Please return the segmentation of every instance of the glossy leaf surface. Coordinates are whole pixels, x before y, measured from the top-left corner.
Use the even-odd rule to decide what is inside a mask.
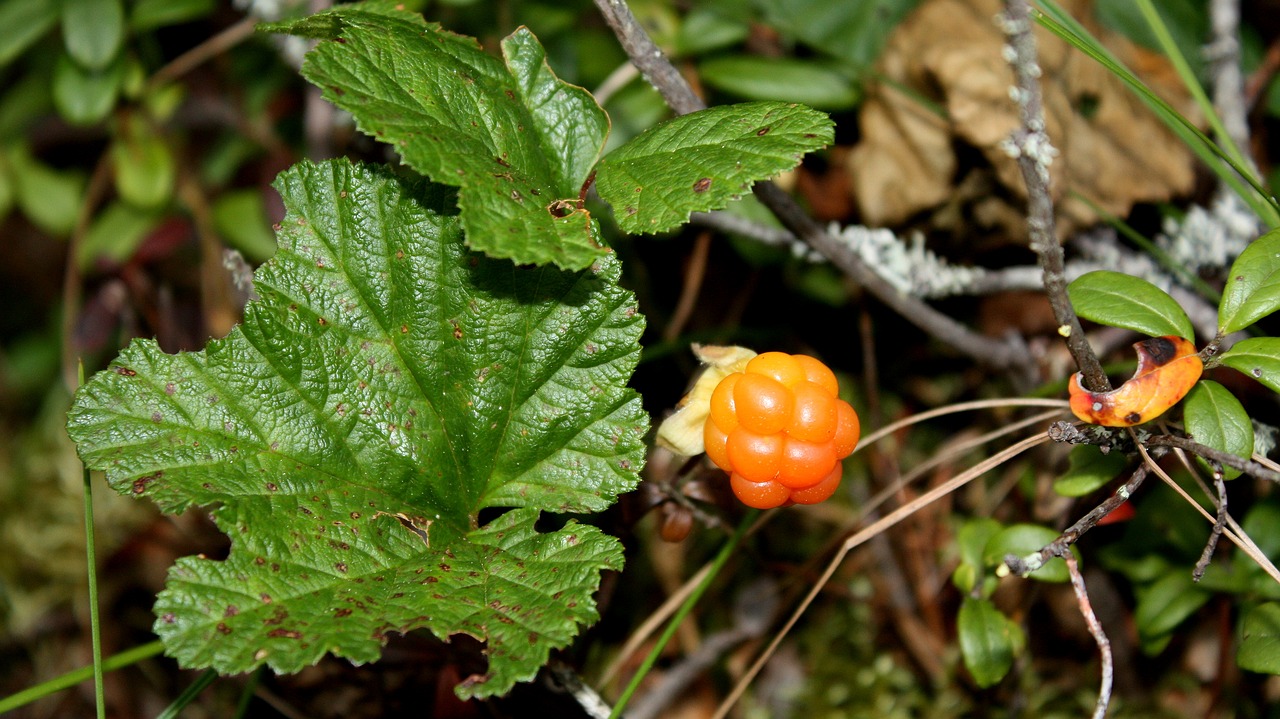
[[[966,668],[980,687],[987,688],[995,685],[1008,673],[1018,650],[1024,642],[1021,628],[998,610],[990,600],[965,597],[960,609],[957,620],[958,638]]]
[[[1146,280],[1118,272],[1099,270],[1082,275],[1070,283],[1068,290],[1072,304],[1080,317],[1105,325],[1128,329],[1151,336],[1173,335],[1194,340],[1194,329],[1184,310],[1171,296]]]
[[[1218,359],[1222,364],[1237,370],[1261,383],[1276,392],[1280,392],[1280,338],[1270,337],[1259,337],[1242,340],[1220,355]]]
[[[1272,230],[1250,244],[1232,265],[1219,307],[1219,332],[1230,333],[1244,329],[1280,308],[1280,230]]]
[[[1184,408],[1184,422],[1188,435],[1197,442],[1238,457],[1249,459],[1253,452],[1255,438],[1252,422],[1246,410],[1231,392],[1217,382],[1206,380],[1201,382],[1188,394]],[[1223,466],[1224,478],[1231,479],[1240,475],[1239,470]]]

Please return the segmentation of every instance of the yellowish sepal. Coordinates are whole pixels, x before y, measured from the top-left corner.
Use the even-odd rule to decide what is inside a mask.
[[[666,418],[659,427],[657,435],[657,444],[683,456],[692,457],[704,452],[704,426],[710,411],[710,400],[715,387],[726,377],[733,373],[743,371],[746,365],[757,353],[752,350],[738,346],[707,346],[695,344],[691,347],[694,353],[703,364],[703,368],[692,388],[680,401],[675,412]]]

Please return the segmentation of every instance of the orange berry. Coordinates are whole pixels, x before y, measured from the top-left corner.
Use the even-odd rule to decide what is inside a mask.
[[[752,482],[733,472],[730,476],[730,486],[736,497],[747,506],[759,509],[771,509],[785,504],[793,493],[781,484],[772,481],[762,482]]]
[[[777,381],[786,387],[792,387],[796,384],[806,379],[805,371],[801,363],[797,361],[796,357],[782,352],[765,352],[754,357],[746,364],[745,372],[764,375]]]
[[[839,486],[842,476],[842,465],[838,462],[830,473],[818,483],[806,489],[791,492],[790,500],[797,504],[814,504],[822,502],[831,497]]]
[[[838,384],[834,373],[822,362],[812,357],[805,355],[794,355],[793,357],[803,370],[806,379],[826,389],[833,397],[838,395]]]
[[[713,391],[710,402],[710,418],[723,432],[728,433],[738,426],[733,391],[738,381],[743,375],[739,371],[727,376],[719,382]]]
[[[704,425],[704,442],[706,454],[718,467],[727,472],[732,471],[732,465],[726,448],[727,434],[719,428],[714,421],[707,421]]]
[[[737,420],[742,427],[759,434],[772,434],[782,431],[790,418],[793,404],[793,395],[787,387],[773,378],[764,375],[752,373],[745,373],[736,382],[732,390]]]
[[[837,458],[831,442],[811,443],[788,437],[783,441],[782,457],[776,481],[793,490],[802,490],[814,486],[825,479],[837,462]]]
[[[726,445],[727,454],[734,472],[753,482],[765,482],[773,479],[778,473],[782,457],[783,434],[756,434],[741,426],[728,434]]]
[[[792,388],[794,398],[792,415],[786,427],[787,434],[795,438],[808,442],[826,443],[831,441],[837,430],[839,418],[837,407],[837,399],[818,384],[805,380]]]
[[[836,456],[841,459],[852,453],[860,437],[860,424],[857,414],[849,404],[842,400],[837,400],[837,408],[839,419],[837,430],[832,441]]]

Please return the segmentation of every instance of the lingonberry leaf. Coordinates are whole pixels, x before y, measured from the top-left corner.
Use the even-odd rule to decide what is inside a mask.
[[[1247,411],[1236,397],[1225,386],[1210,380],[1201,380],[1186,396],[1183,410],[1185,427],[1190,437],[1198,443],[1248,460],[1253,453],[1255,439],[1252,421]],[[1239,470],[1223,466],[1224,478],[1232,479],[1240,475]],[[1208,467],[1202,458],[1197,458],[1202,465]]]
[[[1272,337],[1258,337],[1241,340],[1219,356],[1221,364],[1231,367],[1251,377],[1276,392],[1280,392],[1280,338]]]
[[[718,209],[749,191],[754,182],[768,178],[797,166],[803,155],[834,141],[833,123],[825,114],[800,105],[777,102],[751,102],[715,107],[674,118],[653,127],[607,155],[599,164],[596,183],[600,196],[612,205],[620,228],[630,233],[655,233],[667,231],[687,222],[691,212]]]
[[[121,493],[151,498],[167,512],[205,506],[233,544],[225,561],[191,557],[179,560],[157,602],[155,629],[181,664],[233,673],[265,663],[281,672],[297,671],[330,652],[357,662],[375,661],[388,634],[425,627],[443,639],[459,631],[487,641],[488,671],[461,684],[462,696],[496,695],[533,676],[554,647],[564,646],[596,614],[592,598],[601,570],[621,567],[619,543],[595,528],[571,521],[555,532],[535,531],[540,512],[597,512],[637,485],[647,421],[636,393],[625,386],[637,361],[643,320],[630,293],[618,287],[619,265],[611,256],[580,272],[517,265],[467,250],[445,189],[379,169],[339,161],[295,166],[276,181],[288,212],[278,231],[279,251],[254,274],[259,299],[247,305],[243,324],[198,352],[166,354],[151,340],[136,341],[77,393],[67,425],[83,459]],[[483,509],[498,516],[482,524]]]
[[[1268,602],[1253,607],[1245,614],[1240,626],[1240,642],[1237,652],[1237,662],[1241,668],[1255,672],[1270,674],[1280,674],[1280,603]]]
[[[597,223],[581,205],[580,192],[602,150],[609,126],[608,117],[587,91],[559,80],[547,65],[544,49],[525,27],[502,41],[504,61],[486,53],[474,39],[453,34],[415,14],[376,5],[346,5],[301,20],[266,26],[270,29],[322,40],[305,60],[301,74],[324,90],[325,98],[352,113],[360,130],[394,146],[407,164],[437,182],[459,187],[460,217],[470,246],[489,255],[532,264],[553,263],[564,269],[585,269],[604,253]]]
[[[1013,660],[1026,642],[1021,627],[998,610],[990,599],[965,596],[957,616],[957,633],[965,665],[979,686],[985,688],[993,686],[1002,680],[1012,666]]]
[[[1280,230],[1272,230],[1250,243],[1232,265],[1224,288],[1219,310],[1219,332],[1225,334],[1241,330],[1251,325],[1280,308]]]
[[[1099,270],[1082,275],[1070,283],[1068,289],[1070,299],[1076,311],[1081,317],[1106,325],[1128,329],[1151,336],[1177,335],[1190,340],[1194,340],[1194,329],[1184,310],[1171,296],[1146,280],[1119,272]]]

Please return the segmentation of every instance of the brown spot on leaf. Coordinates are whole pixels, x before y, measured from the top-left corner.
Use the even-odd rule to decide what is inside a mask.
[[[136,376],[136,371],[126,367],[118,366],[114,368],[114,369],[117,374],[124,376],[131,377]]]
[[[299,639],[303,636],[299,631],[280,628],[268,631],[268,636],[274,638],[280,638]]]
[[[703,177],[696,181],[693,186],[693,191],[700,194],[706,192],[710,187],[712,183],[711,178]]]
[[[757,130],[756,135],[759,136],[763,136],[769,133],[771,129],[768,125]]]

